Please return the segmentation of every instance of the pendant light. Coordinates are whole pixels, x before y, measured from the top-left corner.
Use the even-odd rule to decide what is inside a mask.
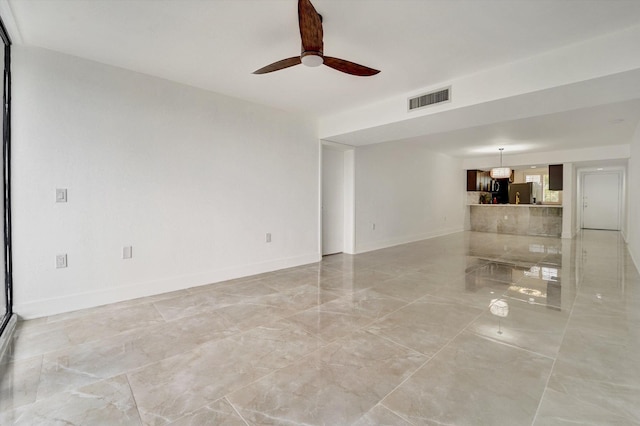
[[[502,164],[502,157],[504,148],[499,148],[500,154],[500,167],[491,169],[490,174],[491,178],[496,179],[500,179],[509,178],[511,174],[511,169],[507,167],[503,167]]]

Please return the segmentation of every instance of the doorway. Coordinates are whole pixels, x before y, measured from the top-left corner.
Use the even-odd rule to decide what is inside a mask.
[[[342,151],[323,146],[322,160],[322,256],[344,252],[344,156]]]
[[[354,176],[354,151],[352,147],[324,142],[322,146],[321,161],[321,251],[322,256],[333,254],[354,252]]]
[[[620,171],[608,171],[604,172],[584,173],[582,183],[582,229],[588,229],[613,230],[620,230],[621,214],[622,175]]]

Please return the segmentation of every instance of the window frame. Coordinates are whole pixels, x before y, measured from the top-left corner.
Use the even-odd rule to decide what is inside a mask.
[[[3,124],[2,144],[3,148],[2,164],[4,184],[3,205],[4,247],[3,251],[5,268],[4,283],[4,287],[6,306],[5,314],[0,320],[0,335],[3,334],[13,315],[13,292],[12,269],[11,198],[11,45],[12,43],[7,30],[1,17],[0,18],[0,37],[4,45],[3,96],[2,114]]]

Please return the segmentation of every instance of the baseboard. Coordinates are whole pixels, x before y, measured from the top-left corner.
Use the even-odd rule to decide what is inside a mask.
[[[14,312],[24,319],[30,319],[53,315],[149,296],[185,289],[278,270],[313,263],[320,261],[321,257],[318,253],[314,253],[295,257],[287,258],[196,274],[169,278],[164,280],[158,280],[111,288],[99,291],[78,293],[57,298],[42,299],[25,303],[14,303]]]
[[[356,246],[356,254],[358,254],[390,247],[434,238],[464,231],[463,226],[458,228],[450,228],[438,230],[430,233],[403,237],[399,238],[374,242]]]

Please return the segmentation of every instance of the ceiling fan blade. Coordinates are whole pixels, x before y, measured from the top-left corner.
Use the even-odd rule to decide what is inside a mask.
[[[303,51],[320,52],[322,55],[323,43],[323,34],[322,21],[320,16],[309,0],[299,0],[298,5],[298,11],[300,34],[301,35]]]
[[[357,76],[372,76],[378,74],[380,71],[361,65],[348,61],[341,59],[325,56],[324,57],[324,64],[332,68],[345,73]]]
[[[294,57],[281,60],[254,71],[253,74],[263,74],[287,68],[293,66],[301,64],[301,59],[298,55],[298,57]]]

